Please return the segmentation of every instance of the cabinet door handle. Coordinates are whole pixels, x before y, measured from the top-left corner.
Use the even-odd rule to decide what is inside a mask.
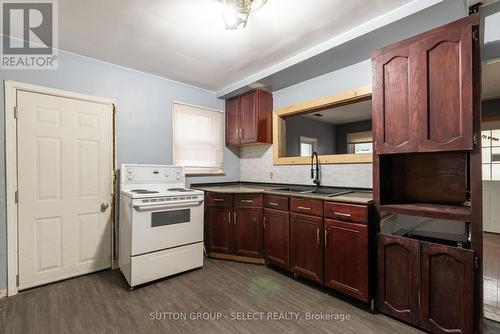
[[[334,212],[334,216],[335,215],[346,217],[351,217],[351,214],[338,212]]]
[[[317,245],[320,246],[320,230],[321,229],[317,228],[317,234],[316,232],[317,236]]]
[[[253,200],[241,200],[242,203],[253,203]]]
[[[224,199],[216,198],[212,200],[215,202],[224,202]]]
[[[237,218],[236,213],[235,211],[234,216],[234,220],[233,224],[236,225],[237,221],[237,220],[236,216]]]
[[[263,220],[263,228],[266,229],[266,218],[264,215]]]
[[[324,233],[325,247],[328,246],[328,231],[325,229]]]
[[[229,210],[228,215],[228,224],[231,224],[231,213]]]
[[[239,136],[239,129],[235,129],[235,136],[238,140]]]
[[[278,203],[270,202],[267,204],[274,206],[279,206],[279,204]]]
[[[299,206],[298,209],[305,210],[311,210],[311,208],[307,207]]]

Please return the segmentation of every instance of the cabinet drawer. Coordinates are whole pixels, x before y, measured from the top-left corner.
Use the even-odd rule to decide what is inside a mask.
[[[367,224],[368,218],[368,210],[367,206],[361,205],[346,204],[342,203],[330,202],[326,202],[324,212],[325,210],[325,217],[337,220],[353,222],[358,223]]]
[[[261,194],[235,194],[235,206],[246,207],[262,207],[263,197]]]
[[[288,211],[289,209],[289,198],[287,197],[278,196],[270,195],[265,195],[264,198],[264,206],[268,208],[276,209],[277,210]]]
[[[205,205],[211,205],[223,207],[232,207],[233,205],[233,194],[217,193],[206,193],[205,201],[206,201]]]
[[[294,212],[310,215],[322,217],[323,215],[323,201],[319,200],[315,200],[299,198],[291,198],[290,203],[291,211]]]

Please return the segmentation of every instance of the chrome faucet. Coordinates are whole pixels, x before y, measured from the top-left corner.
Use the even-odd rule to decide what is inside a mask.
[[[313,182],[319,190],[320,184],[320,179],[319,172],[320,174],[319,165],[319,160],[317,152],[313,152],[312,156],[311,157],[311,178],[314,179]],[[316,165],[314,169],[314,166],[314,158],[316,158]]]

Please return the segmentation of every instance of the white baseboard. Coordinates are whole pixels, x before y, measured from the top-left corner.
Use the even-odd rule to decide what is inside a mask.
[[[7,297],[7,289],[4,289],[0,290],[0,299],[3,298]]]

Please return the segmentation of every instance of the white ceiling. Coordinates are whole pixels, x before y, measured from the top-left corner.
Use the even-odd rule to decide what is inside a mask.
[[[372,104],[370,99],[366,101],[358,102],[356,103],[334,108],[308,114],[302,115],[304,117],[312,119],[318,121],[331,124],[342,124],[372,119]],[[314,114],[320,114],[324,116],[319,117]]]
[[[84,0],[59,0],[59,47],[64,50],[212,90],[217,90],[271,66],[357,26],[413,1],[411,0],[271,0],[261,9],[252,14],[245,30],[225,31],[221,15],[221,3],[217,0]]]

